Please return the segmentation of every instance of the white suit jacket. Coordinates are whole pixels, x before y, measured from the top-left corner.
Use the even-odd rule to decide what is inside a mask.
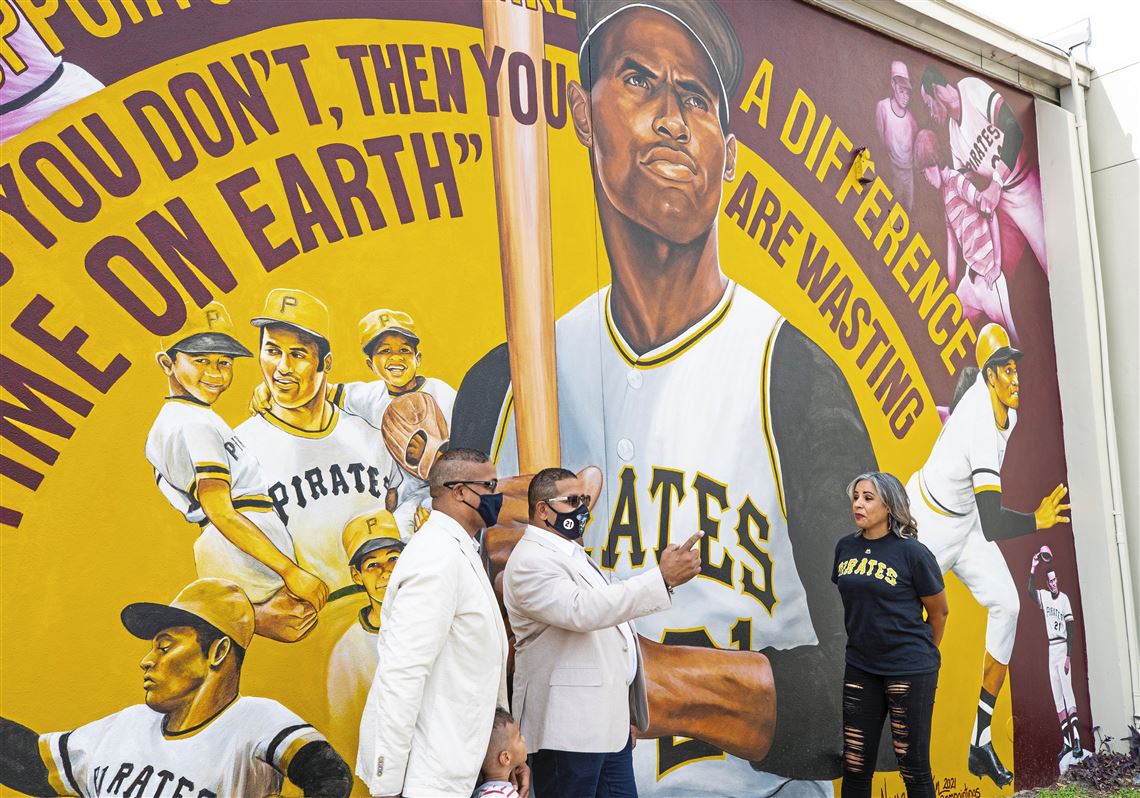
[[[378,636],[378,664],[362,717],[356,771],[374,796],[401,794],[407,798],[450,796],[470,798],[488,745],[496,705],[506,707],[507,638],[496,598],[471,537],[457,522],[442,512],[433,511],[402,553],[393,571],[381,612],[381,630]]]
[[[580,752],[614,752],[622,749],[627,742],[631,717],[641,730],[648,727],[648,707],[639,648],[634,682],[629,683],[630,660],[627,639],[619,627],[633,619],[669,608],[671,601],[659,568],[603,586],[596,586],[597,568],[582,549],[570,549],[551,533],[529,526],[509,557],[504,576],[504,602],[515,637],[513,710],[531,751],[543,749]],[[629,629],[636,645],[636,630]]]

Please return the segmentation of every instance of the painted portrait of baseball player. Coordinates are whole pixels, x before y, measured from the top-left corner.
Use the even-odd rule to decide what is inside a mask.
[[[1064,773],[1071,764],[1089,753],[1082,747],[1078,725],[1077,704],[1072,684],[1071,659],[1076,626],[1069,598],[1060,588],[1051,548],[1044,546],[1032,557],[1026,592],[1043,614],[1048,642],[1048,670],[1051,689],[1061,733],[1062,746],[1058,756],[1059,772]],[[1038,579],[1041,574],[1045,576],[1046,589],[1040,589]]]
[[[128,605],[120,615],[125,629],[151,646],[140,662],[145,701],[69,731],[39,734],[13,721],[0,718],[0,784],[32,796],[174,795],[219,798],[227,796],[265,797],[279,794],[285,776],[309,796],[348,796],[353,781],[347,765],[317,730],[274,700],[240,695],[242,664],[254,634],[254,609],[239,585],[219,579],[200,579],[185,587],[169,605],[145,602]]]
[[[996,210],[984,211],[985,203],[982,194],[966,174],[950,168],[948,159],[943,156],[941,144],[933,131],[925,129],[918,132],[914,145],[914,166],[921,171],[926,182],[941,193],[946,231],[947,251],[945,263],[949,282],[953,286],[968,316],[972,319],[983,317],[1002,326],[1009,334],[1012,343],[1018,346],[1019,340],[1013,321],[1007,279],[1003,269],[1000,229]],[[958,277],[959,253],[964,266],[962,278]]]
[[[1030,248],[1043,271],[1048,274],[1042,201],[1038,167],[1024,147],[1024,133],[1021,125],[999,92],[978,77],[966,77],[953,86],[937,67],[930,66],[925,69],[921,79],[920,94],[934,123],[947,129],[954,169],[977,177],[987,184],[981,191],[981,208],[984,213],[996,212],[1013,223]]]
[[[879,139],[888,152],[890,184],[896,200],[909,211],[913,204],[914,188],[914,171],[913,148],[918,125],[909,107],[912,99],[912,87],[907,66],[903,61],[895,60],[890,64],[890,95],[880,100],[875,107],[875,126]]]
[[[236,338],[230,316],[222,304],[213,301],[202,308],[191,308],[188,323],[172,340],[163,341],[156,359],[167,379],[167,393],[162,407],[148,434],[144,453],[154,470],[156,484],[167,499],[190,522],[202,527],[194,545],[196,571],[199,576],[223,578],[237,583],[255,605],[258,633],[288,643],[307,635],[327,597],[327,586],[317,577],[297,565],[292,538],[269,497],[267,482],[259,461],[212,408],[232,383],[235,358],[253,356]]]
[[[998,694],[1004,685],[1013,648],[1020,605],[1018,591],[996,542],[1068,522],[1065,485],[1059,485],[1043,498],[1034,513],[1020,512],[1002,505],[1001,470],[1009,438],[1016,424],[1020,397],[1017,364],[1023,353],[1012,347],[1006,330],[991,322],[979,331],[975,352],[979,373],[952,410],[924,465],[908,480],[907,491],[923,542],[935,555],[943,572],[953,571],[988,613],[980,695],[968,752],[968,770],[975,775],[990,778],[1000,787],[1014,779],[993,748],[990,725]]]
[[[821,575],[829,569],[828,553],[848,514],[843,488],[850,475],[874,466],[874,452],[847,381],[832,360],[761,298],[725,276],[719,259],[716,221],[724,183],[734,178],[737,140],[729,131],[729,101],[742,73],[742,54],[733,29],[715,3],[614,1],[583,4],[578,13],[581,82],[570,86],[571,115],[578,138],[589,151],[598,213],[614,280],[556,322],[558,420],[563,464],[573,469],[602,463],[606,485],[584,543],[602,567],[623,578],[653,565],[662,548],[701,529],[702,572],[670,610],[639,620],[639,631],[653,641],[765,653],[778,699],[768,753],[750,758],[732,755],[702,739],[664,738],[637,746],[633,755],[641,794],[768,795],[794,780],[828,780],[840,774],[838,691],[818,688],[841,680],[844,643],[841,606]],[[453,445],[491,447],[501,473],[516,473],[518,446],[509,398],[487,411],[487,395],[508,396],[510,378],[504,346],[472,367],[459,390],[452,433]],[[725,718],[770,701],[725,684],[718,713]],[[796,794],[831,793],[830,782],[802,782]],[[646,660],[653,717],[655,653],[651,646]],[[730,681],[749,667],[743,659],[717,674]],[[690,707],[677,710],[692,717],[702,714]]]
[[[292,536],[299,563],[328,584],[331,601],[356,590],[345,567],[340,534],[349,519],[383,504],[387,489],[385,482],[394,465],[378,429],[362,418],[343,411],[333,403],[329,377],[333,362],[329,337],[330,318],[327,307],[317,298],[301,290],[280,288],[270,291],[262,313],[250,321],[260,332],[258,359],[269,398],[269,406],[235,428],[237,433],[262,464],[267,479],[269,500],[284,519]]]
[[[373,679],[378,659],[377,639],[381,621],[381,609],[390,577],[404,545],[392,514],[385,509],[377,509],[352,519],[344,528],[342,540],[351,580],[363,589],[368,601],[332,648],[328,669],[327,684],[330,724],[329,737],[335,747],[344,754],[346,761],[355,761],[360,719]]]

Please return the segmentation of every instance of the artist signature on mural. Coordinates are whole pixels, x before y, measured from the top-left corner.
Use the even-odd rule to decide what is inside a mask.
[[[981,798],[981,791],[980,786],[967,786],[963,784],[955,777],[947,777],[939,779],[936,775],[933,779],[938,798]],[[880,798],[905,798],[905,790],[888,793],[885,784],[880,790]]]

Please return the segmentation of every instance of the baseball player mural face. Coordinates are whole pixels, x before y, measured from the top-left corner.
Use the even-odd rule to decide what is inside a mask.
[[[309,407],[324,401],[329,371],[332,365],[331,352],[322,358],[319,344],[315,337],[290,326],[282,324],[270,324],[263,328],[259,359],[264,380],[269,389],[274,404],[286,409],[296,409]]]
[[[669,242],[686,245],[710,237],[721,197],[721,182],[733,179],[736,151],[735,137],[722,130],[720,119],[720,80],[701,43],[674,18],[655,10],[638,8],[626,11],[605,25],[600,40],[590,45],[600,50],[592,62],[601,66],[588,97],[581,85],[570,83],[570,102],[578,138],[591,150],[597,199],[603,227],[613,229],[616,214],[632,221]]]
[[[391,392],[398,393],[414,382],[422,358],[418,350],[418,341],[396,332],[386,332],[379,336],[366,360],[369,369],[387,383]]]
[[[377,603],[382,603],[385,595],[386,589],[400,552],[398,548],[386,548],[368,554],[360,558],[358,562],[350,566],[351,577],[354,583],[363,587],[370,599]]]
[[[233,379],[233,358],[228,355],[213,353],[189,354],[175,350],[173,358],[167,353],[158,353],[157,361],[169,379],[171,395],[189,397],[212,406],[230,386]]]

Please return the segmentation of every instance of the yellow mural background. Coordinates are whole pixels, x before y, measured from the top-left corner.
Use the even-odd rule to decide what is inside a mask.
[[[35,494],[5,479],[2,502],[25,513],[20,527],[0,532],[0,664],[0,714],[43,732],[72,728],[142,700],[140,661],[147,645],[127,634],[118,619],[122,607],[137,600],[167,601],[195,576],[191,548],[198,528],[183,521],[158,492],[142,446],[165,391],[165,380],[153,359],[159,343],[95,285],[83,269],[84,255],[97,240],[114,233],[130,237],[157,261],[133,223],[177,195],[185,199],[237,277],[239,287],[220,298],[252,349],[257,334],[247,324],[272,287],[298,287],[322,297],[332,312],[333,381],[368,379],[356,334],[356,321],[374,307],[397,307],[412,314],[422,334],[423,372],[457,387],[468,367],[505,338],[489,130],[481,83],[466,51],[483,36],[476,28],[432,23],[344,20],[288,25],[204,49],[131,76],[64,110],[3,146],[0,162],[15,164],[23,147],[97,111],[120,136],[143,173],[142,188],[126,199],[108,197],[96,221],[84,225],[67,222],[24,181],[26,200],[60,240],[47,252],[6,216],[0,234],[16,271],[2,293],[3,351],[7,356],[95,403],[87,419],[52,404],[78,429],[69,441],[31,430],[62,453],[54,466],[45,466],[4,440],[2,453],[47,474]],[[388,220],[388,228],[330,244],[317,232],[319,247],[266,274],[213,185],[252,164],[263,180],[245,196],[271,205],[279,218],[268,230],[279,241],[292,227],[273,161],[283,154],[297,152],[339,221],[314,149],[328,141],[356,144],[372,136],[437,131],[481,135],[485,147],[479,161],[455,166],[464,216],[428,220],[409,148],[400,155],[417,220],[399,225],[378,162],[370,158],[371,183]],[[193,173],[173,183],[162,173],[120,101],[142,87],[161,91],[173,75],[256,49],[266,50],[300,43],[309,44],[308,72],[320,106],[345,108],[345,124],[309,127],[283,68],[273,72],[265,88],[281,130],[215,160],[203,154]],[[905,478],[922,463],[940,427],[928,389],[921,385],[927,409],[904,441],[894,439],[873,395],[795,280],[793,268],[778,269],[764,250],[721,217],[721,259],[727,274],[766,299],[832,356],[848,374],[883,468]],[[420,42],[463,50],[469,113],[361,116],[347,66],[335,54],[336,46],[364,41]],[[560,316],[610,280],[596,225],[587,154],[568,125],[549,132],[556,315]],[[974,716],[985,614],[952,576],[947,583],[951,607],[935,717],[932,758],[935,776],[966,776],[964,742]],[[323,713],[326,651],[358,602],[342,600],[323,615],[318,633],[293,647],[257,638],[245,665],[242,693],[275,698],[320,727]],[[120,352],[134,364],[104,397],[8,327],[14,317],[39,292],[55,305],[44,326],[60,338],[75,324],[91,334],[83,355],[101,368]],[[248,396],[260,379],[256,362],[242,359],[236,364],[234,385],[215,408],[232,427],[246,417]],[[814,210],[760,156],[742,149],[737,171],[763,175],[804,221],[833,209]],[[994,748],[1011,762],[1009,696],[1000,695],[994,721]],[[875,300],[875,317],[886,324],[891,318],[864,277],[856,292]],[[576,76],[576,59],[568,51],[550,48],[547,55]],[[875,785],[890,794],[903,792],[898,774],[887,774]],[[833,233],[831,252],[844,248]],[[909,374],[919,374],[907,352]]]

